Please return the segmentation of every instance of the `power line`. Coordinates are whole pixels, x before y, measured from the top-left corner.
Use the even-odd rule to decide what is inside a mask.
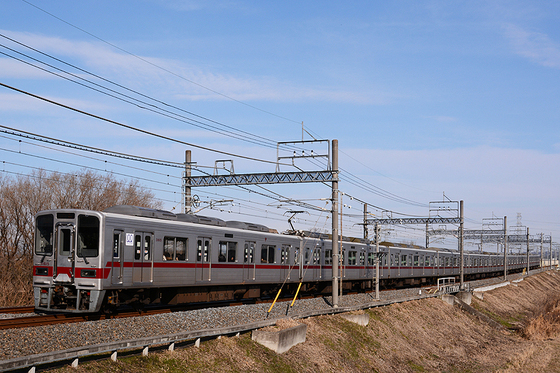
[[[14,87],[0,82],[0,86],[7,88],[12,90],[49,103],[78,113],[122,127],[138,132],[162,139],[188,146],[208,151],[253,161],[277,165],[279,162],[265,160],[256,158],[227,152],[198,145],[169,137],[126,124],[116,121],[91,113],[61,103]],[[288,164],[282,164],[286,166],[291,166]]]
[[[64,23],[116,49],[121,51],[150,65],[188,82],[225,98],[259,111],[293,123],[301,123],[301,122],[290,119],[263,109],[257,107],[214,90],[201,84],[191,80],[170,70],[156,64],[150,61],[128,51],[97,36],[43,9],[26,0],[22,0],[22,1],[35,8]]]

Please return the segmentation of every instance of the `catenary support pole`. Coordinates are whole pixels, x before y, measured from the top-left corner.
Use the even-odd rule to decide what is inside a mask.
[[[185,189],[184,212],[187,213],[191,213],[192,211],[192,204],[191,187],[186,184],[185,185]],[[186,179],[190,178],[191,176],[191,150],[186,150],[185,153],[185,175]]]
[[[504,216],[504,263],[504,280],[507,280],[507,250],[508,242],[507,223],[507,216]]]
[[[464,221],[463,200],[462,201],[461,199],[459,209],[460,207],[460,217],[459,236],[460,258],[460,289],[464,291],[464,242],[463,235]]]
[[[332,140],[332,170],[333,174],[332,189],[332,241],[332,299],[333,307],[338,307],[338,265],[339,259],[338,236],[338,140]]]
[[[375,230],[376,250],[376,280],[375,295],[375,299],[378,300],[380,299],[379,292],[379,286],[380,276],[379,272],[380,268],[379,245],[379,231],[380,227],[376,222],[375,226]]]
[[[530,268],[529,258],[530,242],[529,227],[527,227],[526,238],[527,236],[527,250],[526,257],[527,261],[526,272],[528,276]]]

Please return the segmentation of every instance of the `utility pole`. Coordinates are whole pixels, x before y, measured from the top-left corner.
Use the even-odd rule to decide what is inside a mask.
[[[332,170],[333,175],[332,188],[332,251],[332,301],[334,309],[338,307],[338,287],[339,265],[338,267],[339,259],[338,234],[338,140],[332,140]]]

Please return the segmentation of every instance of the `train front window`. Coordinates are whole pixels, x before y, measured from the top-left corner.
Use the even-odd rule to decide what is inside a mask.
[[[53,241],[52,243],[53,236],[54,222],[53,215],[47,215],[37,216],[36,227],[35,240],[35,253],[38,255],[52,255],[53,249]]]
[[[77,257],[97,257],[99,253],[99,245],[100,225],[99,218],[95,216],[79,215],[78,218],[78,225],[77,234],[78,238]]]

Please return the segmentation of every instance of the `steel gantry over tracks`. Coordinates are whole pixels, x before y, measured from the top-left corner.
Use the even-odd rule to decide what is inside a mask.
[[[366,219],[364,224],[375,225],[375,241],[379,242],[378,234],[380,225],[418,225],[422,224],[427,226],[431,224],[459,224],[458,237],[459,241],[460,261],[460,289],[464,289],[464,261],[463,238],[463,226],[464,222],[463,201],[439,201],[435,202],[430,202],[430,215],[435,212],[437,216],[423,217],[401,218],[380,218]],[[443,217],[439,215],[442,212],[456,212],[457,216],[453,217]]]
[[[192,204],[191,187],[232,186],[270,184],[307,183],[311,182],[332,183],[332,237],[338,237],[338,140],[332,140],[332,148],[329,140],[305,140],[278,143],[278,150],[280,145],[312,143],[327,143],[329,153],[325,154],[311,152],[310,154],[297,154],[294,150],[293,155],[287,156],[277,155],[276,172],[270,173],[234,174],[233,169],[233,161],[216,161],[220,162],[231,162],[232,166],[229,174],[223,175],[191,176],[191,154],[189,149],[186,154],[184,185],[185,193],[185,212],[191,213]],[[298,168],[293,161],[300,158],[326,158],[327,162],[326,169],[318,171],[305,171],[301,170],[296,172],[279,172],[280,159],[291,159],[293,167]],[[338,240],[332,239],[333,262],[332,269],[333,306],[338,308],[338,296],[339,268],[338,263],[339,253]]]

